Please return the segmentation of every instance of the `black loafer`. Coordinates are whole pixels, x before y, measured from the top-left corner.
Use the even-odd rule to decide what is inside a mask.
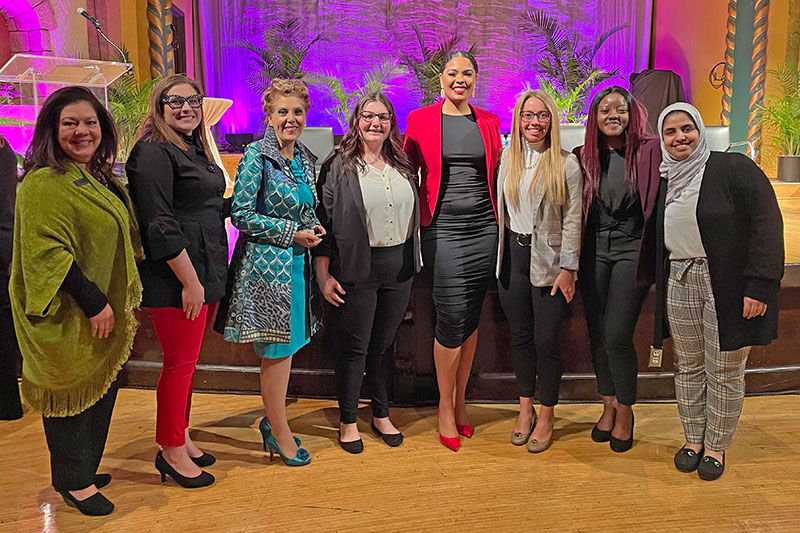
[[[595,442],[601,443],[605,442],[609,442],[611,439],[611,431],[606,431],[598,429],[596,424],[591,431],[591,439]]]
[[[404,438],[402,433],[392,434],[386,434],[381,432],[375,425],[373,420],[371,428],[374,433],[381,438],[385,443],[391,447],[396,447],[401,445]]]
[[[721,462],[709,456],[704,456],[700,462],[699,466],[697,468],[698,474],[700,478],[706,481],[712,481],[718,479],[724,473],[725,463],[725,454],[723,451],[723,457]]]
[[[83,500],[78,500],[71,495],[68,491],[61,491],[60,494],[68,506],[76,508],[83,514],[89,516],[103,516],[112,513],[114,509],[114,504],[106,498],[99,492]]]
[[[362,452],[364,448],[363,441],[361,438],[355,441],[343,442],[341,439],[341,433],[339,433],[339,443],[343,450],[349,453],[354,454],[358,454]]]
[[[214,456],[208,453],[203,452],[202,456],[196,457],[189,457],[197,466],[202,468],[210,466],[214,464],[216,460]]]
[[[106,486],[111,482],[112,478],[111,474],[96,474],[94,477],[94,485],[98,490]]]
[[[699,452],[689,449],[684,445],[674,456],[674,462],[676,469],[681,472],[688,473],[695,471],[698,467],[703,456],[703,448]]]

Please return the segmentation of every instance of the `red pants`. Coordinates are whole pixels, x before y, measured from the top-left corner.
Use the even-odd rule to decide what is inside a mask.
[[[183,311],[173,307],[147,309],[163,352],[163,365],[157,387],[157,415],[156,442],[163,447],[178,447],[185,444],[185,431],[189,423],[194,374],[205,332],[208,313],[208,305],[204,305],[198,317],[194,321],[187,320]]]

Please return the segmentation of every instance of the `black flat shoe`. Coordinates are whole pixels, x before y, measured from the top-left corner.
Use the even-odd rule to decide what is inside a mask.
[[[204,452],[201,456],[197,457],[189,457],[197,466],[202,468],[210,466],[214,464],[216,460],[214,456],[208,453]]]
[[[364,448],[363,441],[360,437],[357,441],[343,442],[341,439],[341,432],[339,432],[339,443],[343,450],[349,453],[354,454],[358,454],[362,452]]]
[[[609,442],[611,439],[611,431],[599,430],[596,424],[591,431],[591,439],[595,442],[601,443],[605,442]]]
[[[631,435],[629,439],[621,440],[623,439],[618,439],[610,435],[610,447],[612,451],[619,453],[626,452],[632,447],[633,443],[633,432],[635,419],[632,414]]]
[[[106,486],[111,482],[112,478],[111,474],[96,474],[94,477],[94,485],[98,490]]]
[[[689,473],[695,471],[698,467],[703,455],[703,448],[699,452],[686,448],[685,445],[674,455],[674,462],[675,466],[680,472]]]
[[[385,443],[391,447],[396,447],[401,445],[404,439],[402,433],[392,434],[385,434],[380,431],[375,425],[373,420],[371,428],[374,433],[381,438]]]
[[[723,452],[723,457],[721,462],[707,455],[702,458],[697,469],[700,479],[707,481],[712,481],[718,479],[724,473],[725,463],[725,452]]]
[[[211,485],[215,480],[214,476],[207,472],[203,471],[200,475],[191,478],[182,475],[175,470],[164,458],[160,450],[155,458],[155,466],[161,475],[161,482],[164,483],[168,474],[177,483],[184,488],[199,488]]]
[[[112,513],[114,509],[114,504],[99,492],[83,500],[78,500],[71,495],[68,491],[60,491],[59,493],[62,497],[67,505],[77,509],[83,514],[89,516],[103,516]]]

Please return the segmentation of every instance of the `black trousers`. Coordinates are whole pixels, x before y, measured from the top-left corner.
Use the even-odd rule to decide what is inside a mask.
[[[536,377],[538,377],[540,402],[545,406],[555,406],[558,402],[559,391],[563,367],[559,347],[559,337],[561,324],[566,314],[568,304],[560,290],[554,297],[550,295],[553,286],[537,287],[531,286],[530,275],[531,247],[521,246],[514,240],[506,238],[501,274],[498,286],[499,297],[510,326],[513,359],[519,397],[534,397]]]
[[[52,485],[56,491],[79,490],[86,488],[93,484],[95,475],[102,457],[107,437],[113,409],[117,395],[118,387],[115,381],[106,394],[92,406],[77,415],[66,417],[43,417],[43,424],[51,461],[51,473]]]
[[[18,365],[20,357],[10,307],[0,307],[0,420],[11,420],[20,418],[23,414],[18,383]],[[0,283],[7,283],[8,279],[0,278]]]
[[[647,290],[636,290],[635,277],[640,240],[615,232],[597,239],[597,249],[593,272],[581,279],[581,289],[589,332],[593,365],[596,373],[599,393],[604,396],[615,396],[620,404],[632,405],[636,402],[637,392],[638,360],[633,341],[635,329]]]
[[[329,333],[333,339],[336,352],[335,374],[341,423],[356,423],[358,403],[365,372],[370,396],[373,416],[379,418],[388,417],[388,378],[391,359],[384,354],[393,341],[409,302],[413,279],[413,246],[410,240],[406,244],[392,247],[371,249],[371,271],[368,279],[357,284],[341,283],[346,293],[342,298],[346,302],[337,307],[327,304],[331,329]]]

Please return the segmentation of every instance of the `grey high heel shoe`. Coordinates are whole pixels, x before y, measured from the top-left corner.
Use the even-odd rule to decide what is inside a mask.
[[[526,433],[517,432],[512,429],[510,440],[513,445],[517,446],[521,446],[525,445],[534,430],[537,420],[538,416],[536,412],[532,407],[532,420],[529,429]]]

